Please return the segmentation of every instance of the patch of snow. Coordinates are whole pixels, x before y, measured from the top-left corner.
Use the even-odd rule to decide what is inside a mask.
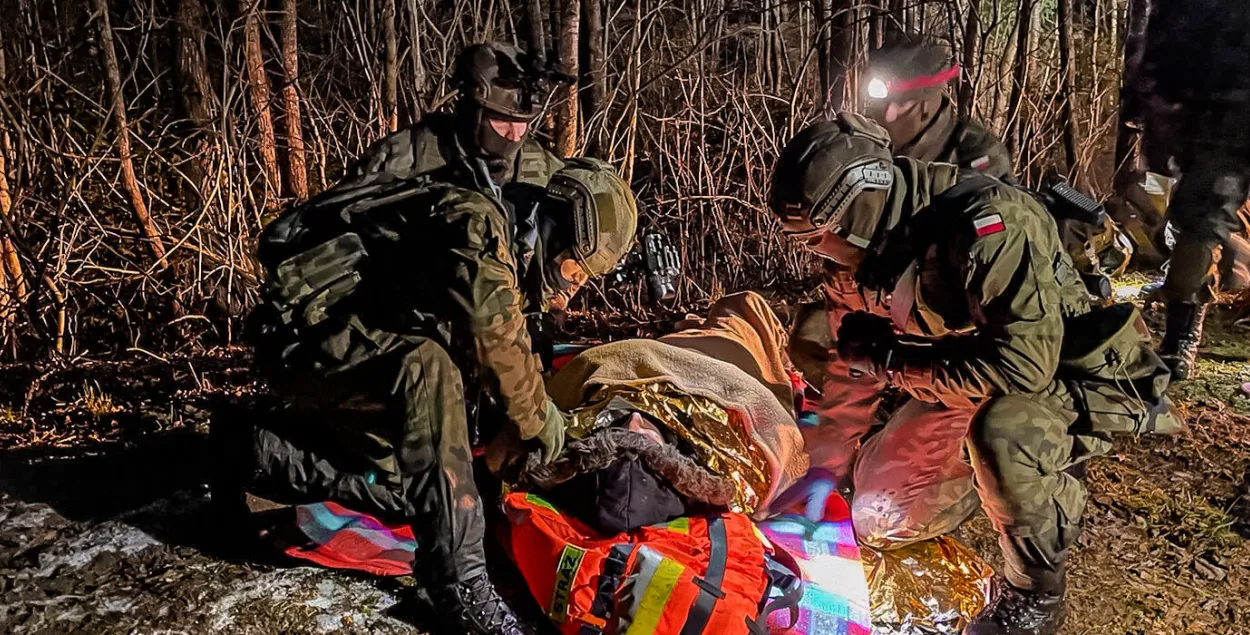
[[[98,613],[124,613],[129,611],[136,605],[136,601],[132,598],[114,597],[103,599],[103,601],[97,610]]]
[[[9,533],[15,530],[26,530],[41,527],[47,523],[56,513],[50,506],[44,505],[21,506],[22,512],[4,518],[0,525],[5,533]]]
[[[212,602],[208,608],[208,621],[213,632],[232,632],[236,630],[237,608],[256,602],[265,602],[278,611],[284,603],[289,606],[305,606],[317,609],[314,627],[318,633],[334,633],[340,631],[346,624],[380,626],[382,622],[394,628],[406,629],[406,625],[380,613],[397,602],[396,598],[366,582],[351,580],[334,580],[328,572],[310,568],[299,568],[267,572],[243,583],[229,593]]]
[[[36,577],[49,577],[61,566],[79,568],[89,563],[102,553],[112,551],[128,556],[153,546],[158,546],[162,543],[141,530],[116,521],[109,521],[89,529],[70,542],[63,555],[50,555],[42,552],[39,557],[41,568]]]

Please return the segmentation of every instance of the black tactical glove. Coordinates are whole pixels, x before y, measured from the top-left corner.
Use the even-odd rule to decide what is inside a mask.
[[[850,366],[852,374],[882,376],[890,363],[893,352],[898,340],[891,320],[864,312],[854,312],[843,318],[836,337],[838,357]]]

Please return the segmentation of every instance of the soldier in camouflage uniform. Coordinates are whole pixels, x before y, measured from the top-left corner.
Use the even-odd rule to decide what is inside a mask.
[[[954,166],[890,157],[887,132],[866,119],[845,113],[837,121],[817,123],[800,133],[781,154],[770,202],[786,233],[852,275],[827,284],[829,328],[824,333],[836,333],[836,349],[829,351],[822,389],[821,421],[803,432],[813,467],[808,483],[829,477],[820,461],[832,459],[836,471],[871,426],[887,389],[901,391],[905,399],[855,457],[853,512],[857,534],[870,545],[888,548],[950,532],[976,508],[977,496],[1000,534],[1009,584],[966,633],[1054,634],[1063,620],[1064,562],[1075,538],[1086,495],[1081,482],[1068,473],[1069,467],[1110,449],[1106,437],[1081,430],[1071,394],[1055,377],[1066,319],[1089,311],[1089,299],[1060,243],[1053,217],[1028,194],[987,176],[971,175],[957,185]],[[965,443],[972,460],[969,467],[960,456]],[[820,348],[810,339],[799,347]]]
[[[954,103],[946,93],[946,87],[959,76],[960,66],[952,63],[949,50],[934,42],[904,34],[893,34],[883,46],[870,53],[867,67],[869,82],[866,114],[888,131],[896,154],[928,162],[946,162],[1008,180],[1014,176],[1011,157],[1003,143],[980,122],[961,118]]]
[[[358,191],[350,201],[337,200],[339,215],[314,205],[297,209],[272,224],[262,240],[261,259],[270,270],[260,319],[265,330],[256,355],[285,404],[249,435],[253,471],[247,488],[282,502],[333,500],[383,518],[410,522],[418,543],[416,572],[430,592],[447,633],[519,634],[525,631],[495,592],[485,571],[483,509],[474,480],[471,431],[512,440],[511,453],[516,459],[536,450],[549,460],[563,447],[565,417],[546,396],[539,359],[533,352],[522,310],[525,302],[506,204],[492,194],[440,183],[426,184],[402,180]],[[551,180],[541,216],[554,219],[539,245],[546,297],[571,296],[588,278],[612,271],[633,240],[637,212],[628,187],[606,163],[572,159]],[[294,244],[313,247],[284,253]]]
[[[371,148],[340,185],[271,222],[262,237],[259,258],[270,274],[252,325],[257,328],[257,362],[284,403],[256,427],[223,428],[215,442],[234,459],[213,486],[228,504],[232,493],[246,489],[286,503],[333,500],[362,511],[411,524],[418,543],[416,572],[438,607],[438,620],[446,633],[515,634],[526,632],[493,589],[485,569],[483,508],[474,480],[471,435],[510,440],[497,466],[535,451],[550,459],[562,449],[565,418],[545,394],[540,363],[532,347],[523,310],[562,304],[589,278],[612,271],[633,240],[637,212],[631,192],[609,165],[593,160],[558,161],[528,139],[528,123],[541,112],[541,94],[520,51],[506,46],[480,45],[467,49],[456,64],[460,94],[453,119],[432,115],[413,128],[392,135]]]
[[[1169,206],[1169,218],[1179,232],[1163,291],[1168,304],[1166,333],[1159,351],[1172,366],[1178,379],[1187,377],[1196,358],[1206,308],[1212,297],[1214,252],[1242,227],[1237,213],[1250,192],[1250,74],[1250,4],[1240,0],[1174,0],[1156,3],[1149,20],[1141,63],[1129,67],[1125,100],[1131,118],[1141,118],[1145,130],[1143,148],[1151,170],[1169,174],[1177,167],[1183,176]]]
[[[950,51],[943,45],[920,37],[900,33],[894,35],[881,47],[871,52],[868,61],[868,89],[867,114],[890,133],[894,154],[929,162],[942,162],[954,164],[965,170],[984,173],[1009,182],[1015,181],[1010,153],[1001,141],[980,122],[960,118],[956,106],[946,92],[946,87],[959,75],[960,67],[952,61]],[[1073,220],[1059,221],[1060,234],[1068,252],[1080,271],[1116,275],[1126,267],[1132,252],[1131,241],[1109,219],[1100,227]]]

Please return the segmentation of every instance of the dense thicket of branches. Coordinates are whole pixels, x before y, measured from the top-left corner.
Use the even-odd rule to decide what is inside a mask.
[[[860,67],[868,47],[897,27],[952,41],[965,67],[957,93],[962,110],[987,121],[1015,150],[1020,171],[1034,178],[1050,168],[1074,176],[1098,195],[1109,185],[1125,0],[442,0],[151,0],[0,0],[0,151],[0,322],[6,354],[30,358],[58,347],[67,354],[236,339],[240,319],[255,300],[258,271],[249,256],[262,225],[277,209],[324,189],[369,142],[447,103],[444,75],[462,44],[490,39],[526,42],[536,39],[582,77],[576,91],[566,91],[545,124],[544,137],[566,153],[593,152],[614,162],[636,185],[647,226],[665,231],[680,245],[690,273],[681,293],[686,304],[745,286],[796,289],[810,264],[784,244],[762,208],[771,164],[787,137],[811,118],[858,103]]]

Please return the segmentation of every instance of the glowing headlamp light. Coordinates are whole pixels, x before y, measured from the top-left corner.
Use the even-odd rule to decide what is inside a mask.
[[[880,100],[885,99],[889,96],[889,88],[885,81],[879,78],[872,78],[868,84],[867,89],[868,96],[871,98]]]

